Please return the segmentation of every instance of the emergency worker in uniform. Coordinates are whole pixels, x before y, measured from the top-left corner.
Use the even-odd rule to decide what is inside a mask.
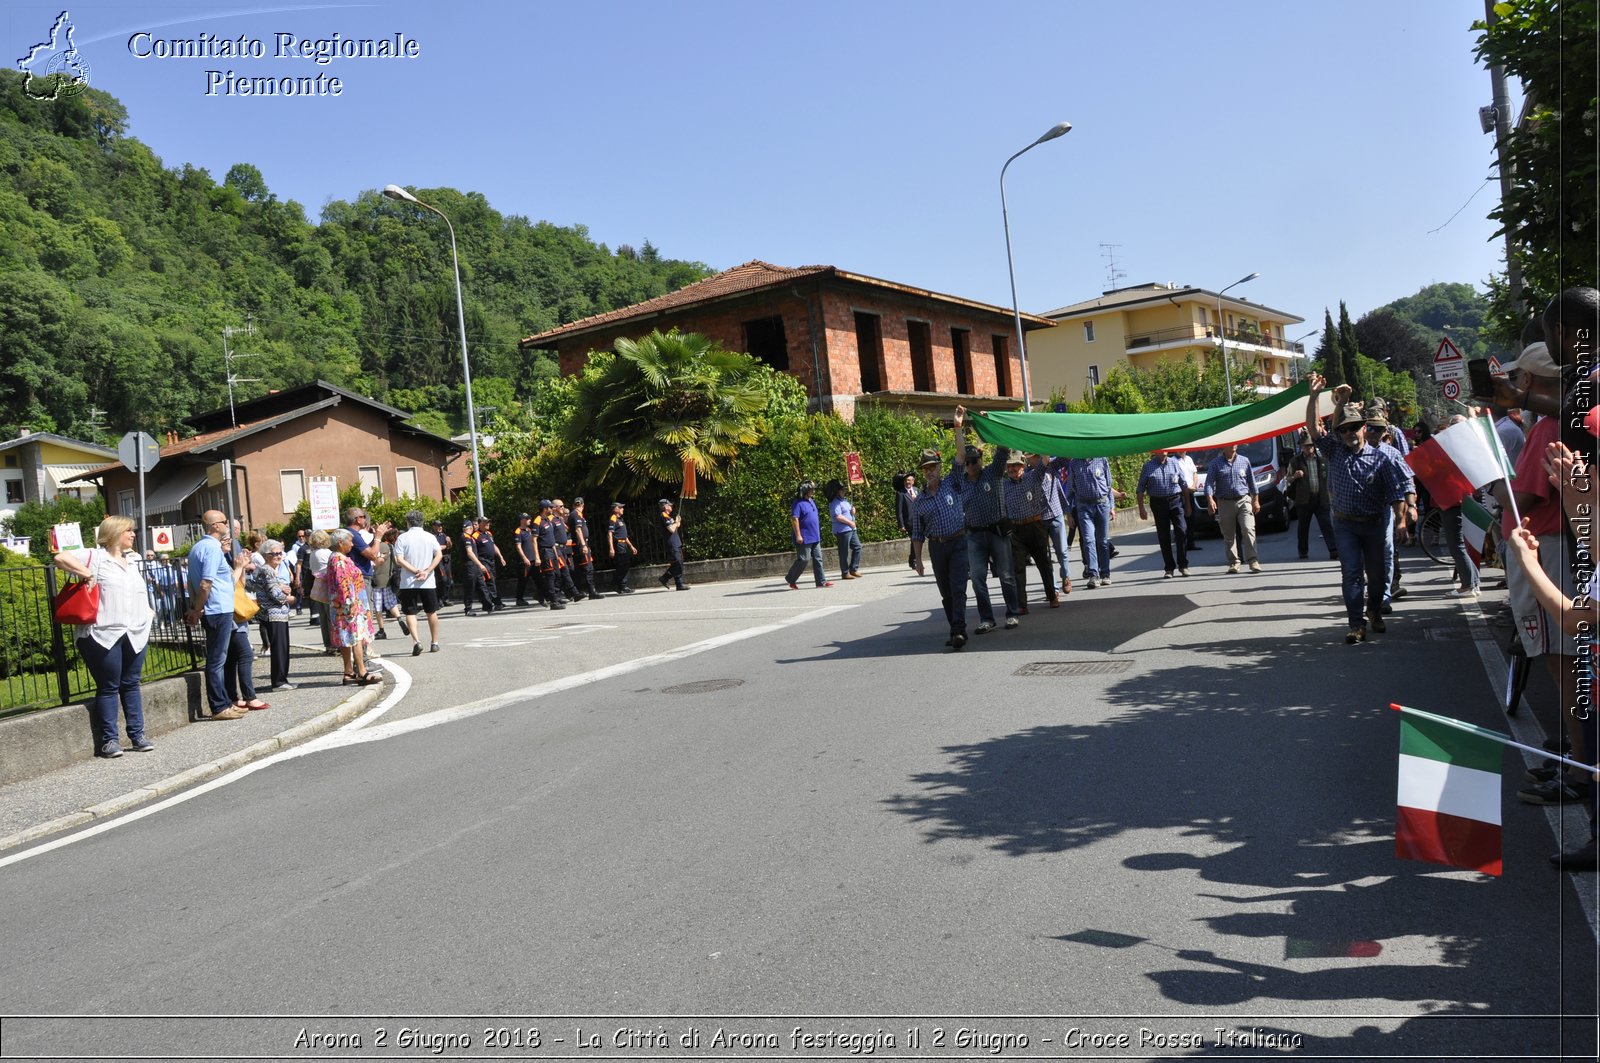
[[[630,539],[625,519],[625,503],[616,500],[612,505],[607,527],[608,548],[613,559],[617,594],[632,594],[634,589],[627,582],[633,558],[637,551]]]
[[[594,558],[587,521],[585,515],[585,500],[580,496],[575,499],[568,519],[569,531],[572,543],[573,573],[578,589],[591,600],[600,600],[602,596],[597,589],[594,574]]]
[[[551,610],[560,610],[566,607],[556,586],[556,572],[559,561],[552,500],[542,499],[539,504],[540,514],[533,524],[534,532],[534,559],[546,603]]]
[[[567,520],[568,512],[563,499],[553,499],[551,517],[555,533],[557,561],[556,579],[558,588],[568,602],[580,602],[586,597],[577,590],[572,572],[572,544],[569,525]]]

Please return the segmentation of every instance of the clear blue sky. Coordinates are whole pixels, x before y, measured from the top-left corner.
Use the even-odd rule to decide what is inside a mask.
[[[1216,289],[1256,270],[1263,276],[1234,293],[1321,324],[1323,308],[1345,298],[1354,316],[1436,281],[1480,282],[1501,266],[1501,244],[1490,240],[1492,138],[1480,133],[1476,110],[1491,99],[1488,73],[1471,58],[1478,0],[1341,0],[1337,3],[1020,0],[813,0],[807,3],[616,0],[278,5],[104,0],[67,4],[93,85],[119,97],[129,109],[130,129],[171,167],[190,162],[221,178],[235,161],[255,163],[279,198],[298,200],[315,221],[323,204],[390,183],[480,191],[499,212],[585,227],[606,245],[653,243],[665,254],[725,268],[756,257],[786,266],[819,263],[999,304],[1010,305],[997,178],[1006,158],[1063,118],[1076,128],[1011,165],[1007,188],[1021,306],[1035,312],[1091,297],[1110,286],[1100,244],[1113,243],[1125,283],[1172,281]],[[326,65],[272,55],[277,32],[303,37],[407,35],[421,51],[415,60],[338,59]],[[207,96],[207,69],[247,76],[339,76],[343,95],[289,99]],[[247,36],[264,42],[266,59],[136,58],[129,39],[142,30],[160,39]],[[64,1],[9,0],[0,16],[9,64],[47,34]]]

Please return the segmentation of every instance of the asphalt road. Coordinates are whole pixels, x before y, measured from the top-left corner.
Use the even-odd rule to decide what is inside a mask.
[[[1162,581],[1148,532],[1123,538],[1116,582],[947,653],[933,581],[889,570],[824,593],[752,583],[453,623],[451,653],[398,660],[416,680],[405,702],[362,731],[96,837],[0,868],[0,998],[5,1015],[123,1016],[4,1020],[0,1056],[359,1058],[429,1054],[439,1039],[471,1034],[443,1056],[486,1055],[485,1033],[509,1056],[673,1058],[737,1055],[708,1045],[718,1029],[752,1034],[748,1056],[855,1055],[837,1035],[889,1034],[880,1057],[1273,1054],[1289,1036],[1298,1056],[1594,1054],[1595,938],[1578,897],[1597,877],[1557,875],[1544,861],[1557,844],[1541,811],[1517,802],[1522,762],[1505,761],[1505,875],[1496,879],[1393,858],[1397,701],[1503,728],[1466,608],[1443,597],[1446,570],[1417,566],[1388,633],[1371,646],[1344,647],[1332,564],[1293,561],[1289,536],[1264,538],[1265,574],[1222,575],[1214,539],[1187,580]],[[301,1031],[345,1038],[340,1049],[295,1044]],[[567,678],[642,657],[647,663],[574,682]],[[508,1049],[503,1029],[541,1044]],[[126,1016],[255,1016],[202,1021]]]

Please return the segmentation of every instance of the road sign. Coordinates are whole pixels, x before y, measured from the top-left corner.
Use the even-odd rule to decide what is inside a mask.
[[[123,436],[119,442],[118,451],[119,461],[131,472],[149,471],[155,467],[160,459],[160,448],[156,440],[149,434],[142,432],[129,432]]]
[[[1433,360],[1434,377],[1437,382],[1465,379],[1468,374],[1465,358],[1448,337],[1444,337],[1441,341]]]
[[[1459,399],[1460,393],[1460,384],[1458,379],[1451,379],[1443,382],[1442,389],[1443,397],[1447,400],[1453,401]]]

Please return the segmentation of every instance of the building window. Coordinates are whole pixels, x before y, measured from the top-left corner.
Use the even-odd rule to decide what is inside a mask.
[[[782,317],[777,315],[743,322],[745,352],[776,370],[786,372],[790,369],[785,329]]]
[[[306,497],[305,488],[305,478],[303,470],[280,470],[280,492],[282,503],[282,512],[292,514]]]
[[[1011,394],[1010,368],[1007,335],[995,334],[991,336],[997,392],[997,395],[1008,398]]]
[[[1083,324],[1085,342],[1094,342],[1095,338],[1094,327],[1093,321],[1085,321]]]
[[[381,483],[381,471],[379,466],[363,466],[358,468],[358,480],[364,498],[368,496],[375,491],[381,494],[382,490]]]
[[[5,500],[7,504],[21,504],[25,501],[23,489],[23,481],[19,479],[5,479]]]
[[[877,315],[855,311],[854,316],[862,393],[875,393],[883,390],[883,357],[880,319]]]
[[[123,490],[118,493],[118,507],[117,514],[124,516],[136,516],[136,493],[132,490]]]
[[[7,453],[4,458],[4,466],[7,468],[18,468],[18,459],[16,455]]]
[[[931,325],[925,321],[907,319],[906,325],[911,358],[913,378],[913,390],[921,392],[932,392],[936,390],[933,363],[931,335]]]
[[[955,368],[956,386],[958,393],[965,395],[972,394],[970,352],[970,331],[965,329],[951,328],[951,344]]]
[[[1090,364],[1087,369],[1088,380],[1091,387],[1098,387],[1101,382],[1099,368],[1097,364]]]
[[[417,469],[413,467],[405,467],[396,469],[396,486],[397,494],[401,497],[419,498],[418,480]]]

